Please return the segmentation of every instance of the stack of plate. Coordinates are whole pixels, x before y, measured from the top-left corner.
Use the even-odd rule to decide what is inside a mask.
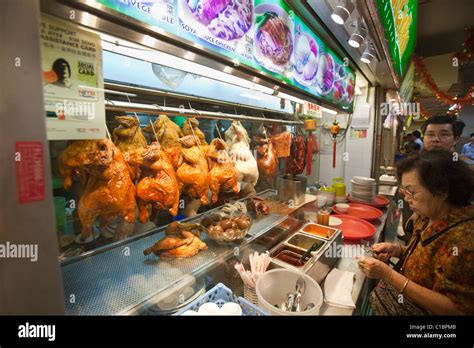
[[[376,193],[376,184],[375,179],[365,177],[355,176],[351,181],[351,185],[352,187],[351,192],[351,196],[358,201],[372,203],[374,200]]]

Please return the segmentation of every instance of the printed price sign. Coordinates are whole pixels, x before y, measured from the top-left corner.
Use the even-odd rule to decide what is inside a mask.
[[[306,116],[312,116],[318,118],[322,118],[322,109],[320,105],[315,104],[305,101],[304,105],[303,106],[303,114]]]

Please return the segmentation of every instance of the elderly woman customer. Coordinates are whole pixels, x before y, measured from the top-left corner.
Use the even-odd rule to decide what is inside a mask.
[[[427,151],[406,159],[398,164],[397,174],[401,184],[401,191],[411,210],[417,214],[417,218],[414,222],[414,234],[408,246],[386,243],[375,244],[372,248],[374,257],[363,257],[358,260],[359,266],[367,277],[381,280],[371,294],[371,304],[375,315],[451,315],[474,314],[474,205],[468,205],[474,191],[474,181],[473,174],[463,162],[455,159],[449,151]],[[396,267],[392,268],[386,263],[392,257],[401,258]]]

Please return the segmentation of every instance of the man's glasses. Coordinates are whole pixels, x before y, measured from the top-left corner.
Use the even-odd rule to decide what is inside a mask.
[[[455,134],[452,133],[444,132],[442,132],[439,134],[429,132],[424,135],[427,139],[428,138],[432,139],[435,138],[447,139]]]
[[[405,188],[400,187],[399,190],[399,191],[405,198],[414,199],[414,196],[420,192],[416,192],[409,190]]]

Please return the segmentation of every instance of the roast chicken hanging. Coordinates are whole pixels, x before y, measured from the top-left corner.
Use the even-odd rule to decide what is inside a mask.
[[[155,219],[157,210],[168,210],[171,215],[177,215],[179,202],[180,190],[180,184],[178,180],[174,169],[167,155],[156,142],[141,150],[140,154],[129,159],[129,163],[141,168],[142,174],[138,182],[136,195],[138,207],[140,212],[139,217],[140,222],[144,223],[149,220],[149,208],[153,207],[152,221]]]
[[[180,147],[179,139],[183,136],[181,129],[177,124],[170,120],[168,116],[164,115],[161,115],[154,121],[153,126],[149,125],[144,128],[144,132],[146,132],[154,136],[155,131],[158,139],[159,143],[164,150],[175,147]]]
[[[115,119],[118,123],[120,125],[113,130],[113,141],[117,147],[119,149],[123,152],[138,148],[141,148],[147,145],[147,142],[143,134],[139,124],[138,118],[133,116],[116,116]]]
[[[198,144],[199,142],[196,136],[191,135],[180,138],[179,141],[182,147],[178,158],[176,174],[182,185],[182,192],[187,193],[190,197],[199,199],[204,206],[209,204],[208,194],[209,186],[209,172],[208,165],[205,154]]]
[[[65,183],[68,183],[67,175],[74,171],[78,171],[84,179],[85,189],[79,201],[78,208],[78,216],[82,225],[81,240],[85,240],[91,235],[94,222],[99,217],[101,228],[105,228],[109,220],[117,216],[122,216],[128,223],[133,223],[135,219],[135,188],[130,177],[129,169],[120,150],[109,139],[103,139],[86,142],[74,143],[64,150],[60,157],[60,167],[69,169],[61,172],[66,174]],[[72,154],[78,154],[75,160],[68,158]],[[86,152],[76,152],[81,148]],[[64,186],[69,187],[69,183]]]
[[[247,183],[255,187],[259,177],[259,173],[256,159],[255,158],[250,150],[250,139],[246,130],[239,121],[234,121],[229,129],[225,132],[226,146],[230,157],[235,166],[237,173],[238,188],[241,189],[242,183]]]
[[[209,168],[210,188],[212,195],[212,202],[215,203],[218,199],[218,195],[220,190],[228,192],[229,191],[233,191],[234,193],[238,193],[239,189],[237,181],[237,172],[233,163],[231,162],[226,150],[226,144],[222,139],[216,138],[212,140],[207,153],[207,156]]]
[[[194,135],[197,136],[200,142],[200,145],[207,145],[207,144],[204,133],[198,128],[199,124],[199,121],[195,118],[188,118],[185,123],[184,123],[182,128],[182,132],[184,136],[190,135]]]

